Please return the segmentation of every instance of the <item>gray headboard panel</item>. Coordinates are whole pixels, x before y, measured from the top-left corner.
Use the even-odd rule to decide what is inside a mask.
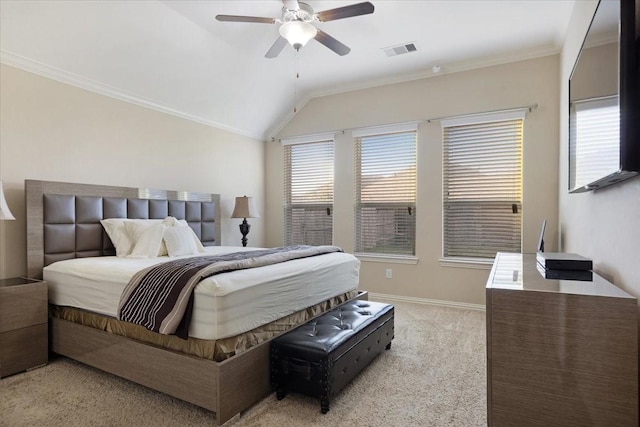
[[[102,218],[162,219],[169,216],[186,220],[205,246],[220,245],[220,221],[219,194],[182,192],[67,183],[44,181],[26,180],[27,250],[28,277],[41,278],[43,267],[60,260],[82,257],[115,255],[114,247],[100,223]]]

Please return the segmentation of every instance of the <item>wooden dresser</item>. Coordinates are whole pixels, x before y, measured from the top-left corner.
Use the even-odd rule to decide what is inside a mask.
[[[47,283],[43,281],[19,278],[0,279],[0,378],[22,371],[45,364],[48,358],[48,340]]]
[[[638,307],[636,299],[596,274],[576,280],[545,279],[536,262],[535,254],[498,253],[488,280],[486,289],[488,408],[488,425],[497,427],[560,426],[638,426]]]

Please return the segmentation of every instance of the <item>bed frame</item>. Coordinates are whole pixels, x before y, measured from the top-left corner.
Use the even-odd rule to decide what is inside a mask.
[[[42,278],[42,267],[59,260],[79,257],[114,255],[113,247],[98,220],[108,217],[117,217],[161,219],[169,215],[186,220],[205,245],[220,245],[220,220],[219,195],[41,181],[26,180],[27,246],[27,264],[29,278]],[[153,346],[131,339],[56,318],[50,318],[50,346],[52,351],[215,412],[215,420],[219,426],[271,393],[269,365],[269,340],[220,363]],[[366,300],[366,292],[357,297]]]

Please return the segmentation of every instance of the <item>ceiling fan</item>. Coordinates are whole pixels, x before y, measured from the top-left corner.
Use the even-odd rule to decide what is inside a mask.
[[[312,25],[313,22],[324,22],[373,13],[375,8],[371,2],[365,2],[318,12],[314,12],[313,8],[306,3],[295,0],[283,0],[282,18],[275,18],[227,15],[216,15],[217,21],[280,24],[279,30],[280,36],[266,53],[265,58],[276,58],[287,43],[291,44],[297,51],[313,38],[339,55],[343,56],[349,53],[351,49],[325,32]]]

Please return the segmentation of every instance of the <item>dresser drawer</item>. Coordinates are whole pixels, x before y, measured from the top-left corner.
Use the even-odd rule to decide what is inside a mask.
[[[0,333],[4,332],[47,323],[47,284],[43,281],[20,285],[0,287]]]
[[[4,377],[34,367],[45,364],[48,359],[48,324],[42,324],[20,329],[4,332],[0,332],[0,377]]]

